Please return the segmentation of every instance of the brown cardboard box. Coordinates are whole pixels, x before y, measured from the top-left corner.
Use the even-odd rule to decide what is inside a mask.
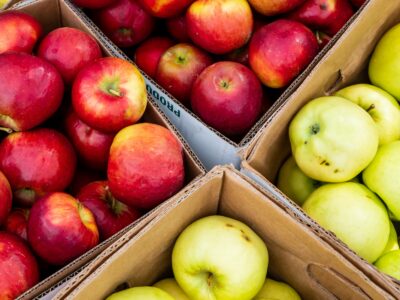
[[[369,2],[359,16],[346,31],[329,51],[324,59],[318,63],[314,69],[295,92],[287,100],[276,104],[274,114],[270,117],[256,136],[249,145],[244,154],[244,159],[242,163],[242,171],[255,179],[265,187],[276,192],[280,198],[297,211],[307,223],[313,223],[301,210],[298,206],[281,193],[272,185],[275,181],[280,167],[291,152],[288,136],[288,127],[291,120],[304,104],[317,97],[331,94],[341,88],[359,82],[368,82],[367,66],[371,54],[378,41],[387,30],[400,21],[400,1],[375,0]],[[375,268],[356,255],[336,239],[333,245],[369,276],[374,277],[378,276],[382,277]],[[392,279],[386,278],[386,282]]]
[[[303,299],[395,299],[391,295],[379,287],[324,241],[319,236],[313,229],[299,221],[292,211],[286,208],[272,195],[231,167],[217,167],[191,186],[189,193],[175,198],[165,210],[155,218],[140,232],[131,239],[125,239],[124,245],[106,259],[104,263],[91,270],[91,274],[81,281],[79,285],[70,290],[68,297],[57,297],[54,299],[73,299],[78,300],[95,299],[103,299],[112,293],[119,285],[136,286],[149,285],[166,276],[171,276],[171,252],[176,238],[184,228],[199,218],[210,215],[219,214],[237,219],[247,224],[261,236],[267,245],[270,257],[268,276],[287,282],[299,292]]]
[[[46,33],[58,27],[67,26],[78,28],[90,34],[97,39],[101,46],[103,53],[107,56],[115,56],[120,57],[118,51],[99,38],[98,33],[87,24],[80,12],[73,6],[69,2],[61,0],[30,0],[17,3],[11,9],[25,12],[37,18],[44,28]],[[125,233],[129,232],[131,236],[135,234],[148,222],[158,214],[158,210],[162,210],[163,204],[160,207],[153,210],[134,223],[69,264],[41,282],[22,295],[21,294],[20,299],[30,299],[45,291],[101,253],[105,249]],[[146,111],[142,120],[148,122],[159,124],[170,129],[181,142],[184,148],[184,155],[186,175],[186,184],[196,179],[196,177],[203,175],[205,171],[203,166],[182,137],[149,97],[149,102]]]

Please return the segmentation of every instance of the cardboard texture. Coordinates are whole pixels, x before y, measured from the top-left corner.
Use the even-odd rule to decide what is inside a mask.
[[[268,276],[288,283],[300,293],[303,299],[394,299],[393,295],[386,292],[356,268],[326,242],[311,228],[299,221],[295,214],[273,195],[231,167],[217,167],[201,179],[192,184],[188,193],[175,198],[166,209],[149,223],[145,228],[131,239],[126,239],[122,246],[95,269],[90,269],[91,273],[70,290],[70,294],[56,295],[54,299],[104,299],[119,287],[150,285],[167,276],[171,276],[171,252],[176,239],[183,229],[196,220],[205,216],[217,214],[224,215],[241,221],[249,225],[266,243],[270,257]],[[90,264],[96,264],[95,260]]]
[[[43,26],[46,33],[58,27],[65,26],[74,27],[84,31],[92,35],[99,43],[102,49],[104,55],[120,57],[119,52],[99,38],[96,33],[84,19],[80,12],[68,2],[61,0],[28,0],[22,1],[10,8],[11,9],[25,12],[37,18]],[[19,299],[31,299],[47,290],[70,274],[78,269],[100,253],[120,237],[129,232],[130,236],[135,234],[146,224],[157,215],[162,206],[148,213],[140,219],[110,238],[47,278],[42,281],[19,297]],[[180,140],[183,146],[186,176],[185,183],[186,184],[196,179],[196,177],[203,175],[205,171],[204,167],[174,126],[170,123],[166,117],[149,97],[149,102],[142,121],[155,123],[166,127],[173,132],[176,137]]]
[[[256,135],[262,125],[275,110],[276,106],[271,107],[258,121],[240,141],[234,141],[230,139],[206,124],[197,116],[193,113],[142,71],[146,81],[148,93],[150,94],[156,103],[178,129],[183,136],[189,143],[208,171],[216,165],[227,164],[233,164],[236,168],[240,167],[241,153],[252,137]],[[345,32],[347,27],[356,19],[363,8],[360,8],[341,30],[336,35],[332,40],[314,59],[309,65],[284,91],[277,101],[280,102],[287,98],[300,84],[304,80],[314,67],[326,54],[340,36]],[[109,39],[102,34],[98,28],[92,21],[88,19],[89,23],[96,27],[98,31],[108,43],[112,43]],[[121,53],[126,59],[130,60],[131,58],[121,51]]]
[[[375,46],[385,32],[400,21],[400,1],[373,0],[368,2],[359,16],[343,34],[328,52],[325,58],[319,62],[314,69],[299,87],[289,98],[277,104],[278,108],[268,119],[259,132],[253,139],[244,153],[244,159],[242,163],[242,171],[257,181],[267,189],[275,192],[295,210],[300,212],[305,222],[311,222],[298,206],[284,195],[273,185],[275,181],[280,167],[291,153],[288,135],[288,127],[292,118],[306,103],[317,97],[331,94],[344,87],[355,83],[368,82],[367,68],[370,56]],[[369,276],[375,277],[379,273],[376,269],[356,255],[337,240],[332,240],[336,248]],[[400,288],[397,281],[394,288]],[[389,282],[393,279],[387,278],[385,282]]]

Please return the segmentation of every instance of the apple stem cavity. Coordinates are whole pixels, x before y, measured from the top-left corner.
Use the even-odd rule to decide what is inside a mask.
[[[316,135],[320,130],[320,128],[319,124],[313,124],[311,127],[311,133],[312,135]]]
[[[29,188],[22,188],[20,189],[19,189],[14,192],[14,196],[19,199],[21,199],[24,203],[29,204],[33,204],[36,198],[36,193],[33,189]]]

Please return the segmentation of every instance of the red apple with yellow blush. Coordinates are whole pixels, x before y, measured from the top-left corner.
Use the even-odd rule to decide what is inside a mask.
[[[307,0],[249,0],[250,5],[258,12],[263,15],[270,16],[274,16],[280,14],[285,13],[292,10],[296,7],[303,3],[303,2]]]
[[[29,215],[30,210],[29,209],[19,208],[14,208],[8,216],[5,223],[4,227],[7,232],[14,234],[27,241],[27,226]]]
[[[156,17],[161,18],[169,18],[174,17],[178,15],[183,12],[188,5],[194,1],[192,0],[138,0],[141,6],[145,8],[149,13]]]
[[[7,217],[11,210],[12,204],[12,192],[11,187],[8,180],[3,173],[3,172],[0,171],[0,227],[5,222]]]

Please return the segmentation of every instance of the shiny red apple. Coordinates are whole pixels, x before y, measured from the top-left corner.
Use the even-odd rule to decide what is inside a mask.
[[[73,148],[69,141],[60,133],[52,129],[42,129],[13,133],[7,136],[0,144],[0,168],[9,181],[13,191],[14,200],[19,204],[25,206],[30,206],[39,198],[47,193],[57,191],[63,191],[70,184],[75,170],[76,162],[76,156]]]
[[[99,240],[99,235],[97,226],[93,214],[81,203],[73,197],[64,193],[57,192],[46,195],[34,204],[30,212],[28,223],[28,239],[32,248],[37,255],[46,262],[53,265],[65,265],[86,252],[98,244]]]
[[[161,18],[170,18],[178,15],[185,10],[185,8],[194,0],[163,0],[159,1],[153,0],[138,0],[141,6],[145,8],[149,13],[156,17]]]
[[[258,12],[263,15],[269,16],[273,16],[288,12],[292,10],[296,7],[303,3],[306,0],[249,0],[250,5]]]
[[[10,233],[14,234],[27,241],[27,226],[29,215],[30,209],[16,208],[11,211],[11,212],[8,216],[5,223],[5,230]]]
[[[83,8],[96,9],[102,8],[112,4],[116,2],[118,0],[73,0],[74,3],[78,6]]]
[[[76,198],[87,207],[94,215],[99,231],[101,240],[105,240],[110,237],[136,220],[141,216],[140,212],[117,200],[110,192],[107,181],[97,181],[89,184],[82,188]]]
[[[0,170],[0,226],[5,222],[7,217],[11,210],[12,204],[12,191],[8,180],[2,172]]]
[[[39,46],[38,52],[38,56],[45,59],[54,65],[58,70],[67,84],[71,84],[80,70],[88,63],[101,57],[102,55],[100,47],[94,38],[82,31],[74,28],[66,27],[58,28],[48,34],[42,41]]]
[[[186,15],[184,14],[179,15],[179,16],[172,18],[166,20],[167,29],[169,34],[179,42],[183,43],[184,42],[190,42],[190,38],[187,31],[186,20]]]

